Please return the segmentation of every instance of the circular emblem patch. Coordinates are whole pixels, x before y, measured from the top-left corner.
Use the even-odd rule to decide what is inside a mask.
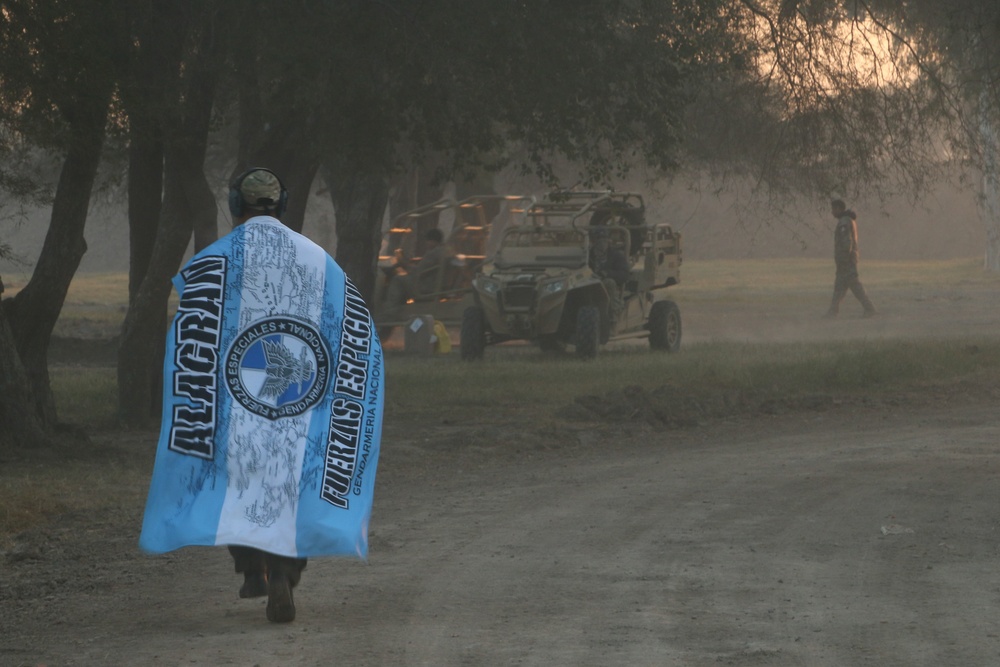
[[[233,398],[249,411],[272,420],[301,414],[315,405],[325,394],[329,380],[330,355],[325,342],[317,330],[311,325],[291,318],[277,317],[256,322],[237,336],[227,353],[225,365],[226,384]]]

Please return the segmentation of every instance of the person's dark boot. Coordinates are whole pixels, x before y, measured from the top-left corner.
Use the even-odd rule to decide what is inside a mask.
[[[268,594],[268,581],[265,572],[244,572],[244,582],[239,591],[239,597],[245,599],[262,597]]]
[[[293,598],[292,585],[286,572],[281,571],[272,573],[267,582],[267,592],[268,598],[266,610],[266,617],[270,622],[279,623],[286,623],[294,620],[296,613]]]
[[[268,568],[266,556],[263,552],[254,548],[236,545],[230,545],[229,551],[234,560],[235,572],[244,574],[244,582],[239,590],[239,598],[252,598],[261,597],[267,594],[267,574]]]
[[[268,568],[267,591],[268,599],[266,614],[268,620],[277,623],[284,623],[294,621],[296,614],[293,597],[293,589],[299,582],[301,578],[301,572],[306,564],[306,560],[276,556],[268,556]]]

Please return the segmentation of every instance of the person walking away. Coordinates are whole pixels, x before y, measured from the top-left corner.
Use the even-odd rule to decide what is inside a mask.
[[[830,307],[826,314],[827,319],[838,316],[840,305],[849,289],[863,306],[863,317],[871,317],[876,314],[876,310],[859,278],[858,266],[859,258],[859,248],[856,218],[856,214],[847,208],[844,200],[836,199],[831,202],[832,213],[837,221],[834,233],[834,255],[836,270],[833,294]]]
[[[361,295],[341,269],[321,247],[280,223],[289,196],[277,176],[268,169],[252,168],[235,179],[228,194],[234,230],[192,257],[174,281],[181,300],[167,337],[162,425],[139,543],[146,552],[162,553],[190,545],[227,546],[244,581],[238,593],[241,598],[267,597],[266,619],[278,623],[290,622],[297,616],[292,593],[310,556],[338,555],[365,558],[382,419],[384,370],[380,342]]]

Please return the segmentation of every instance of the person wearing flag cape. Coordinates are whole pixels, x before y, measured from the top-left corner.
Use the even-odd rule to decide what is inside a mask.
[[[238,176],[230,186],[229,203],[234,230],[194,256],[174,279],[180,303],[168,334],[164,368],[163,417],[139,545],[152,554],[195,545],[227,545],[243,578],[240,598],[267,597],[266,618],[273,622],[292,622],[296,613],[292,594],[309,557],[329,555],[367,558],[368,533],[382,425],[384,370],[381,346],[371,317],[358,290],[323,249],[280,223],[289,194],[272,171],[255,167]]]

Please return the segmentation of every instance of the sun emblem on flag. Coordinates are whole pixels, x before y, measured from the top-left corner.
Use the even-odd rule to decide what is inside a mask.
[[[273,419],[301,414],[317,403],[326,391],[329,373],[329,354],[326,343],[317,330],[309,324],[288,318],[271,318],[253,324],[242,331],[234,341],[229,350],[225,367],[226,384],[235,400],[252,412]]]

